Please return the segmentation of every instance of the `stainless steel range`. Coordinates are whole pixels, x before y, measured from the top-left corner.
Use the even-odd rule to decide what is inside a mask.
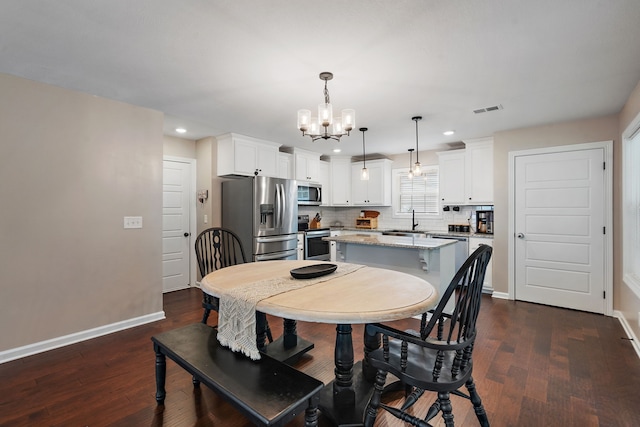
[[[321,239],[330,236],[330,228],[309,229],[309,215],[298,215],[298,231],[304,231],[304,259],[309,260],[315,260],[330,261],[330,243]]]

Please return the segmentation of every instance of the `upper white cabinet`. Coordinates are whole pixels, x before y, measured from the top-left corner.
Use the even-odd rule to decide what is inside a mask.
[[[470,140],[465,140],[466,152],[466,203],[475,205],[484,204],[493,204],[493,175],[494,171],[493,166],[493,137]]]
[[[216,138],[217,140],[217,176],[234,175],[252,176],[257,175],[274,177],[278,177],[279,151],[280,144],[241,135],[229,133]]]
[[[439,191],[442,205],[459,204],[465,204],[465,150],[453,150],[445,152],[438,152],[439,162]]]
[[[319,172],[320,153],[297,148],[292,148],[288,147],[283,150],[293,155],[294,163],[294,179],[301,181],[318,182],[320,181]]]
[[[455,150],[437,153],[439,157],[440,191],[441,204],[446,205],[452,205],[463,204],[472,205],[493,204],[493,138],[488,137],[464,141],[466,146],[465,150]]]
[[[319,163],[319,181],[322,187],[322,206],[329,206],[331,202],[331,190],[330,167],[330,162],[320,160]]]
[[[363,166],[363,162],[356,162],[351,164],[351,189],[352,205],[357,206],[391,206],[391,190],[392,182],[391,173],[392,161],[387,159],[367,161],[366,164],[369,174],[369,180],[361,180],[361,171]]]
[[[331,158],[330,165],[331,184],[330,205],[333,206],[351,206],[351,158]]]
[[[293,179],[294,175],[293,164],[293,155],[288,153],[280,152],[278,154],[278,177],[285,179]]]

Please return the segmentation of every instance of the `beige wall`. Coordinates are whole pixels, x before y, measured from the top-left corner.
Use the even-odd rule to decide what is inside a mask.
[[[196,141],[177,137],[173,136],[165,135],[163,137],[163,154],[167,156],[181,157],[183,158],[196,159]]]
[[[0,352],[162,311],[161,247],[162,163],[162,113],[14,77],[0,74],[0,255]],[[143,216],[143,229],[123,230],[123,216]]]
[[[616,274],[614,277],[614,287],[617,291],[615,294],[615,306],[623,315],[634,332],[636,337],[640,337],[639,315],[640,307],[640,296],[625,284],[622,279],[623,270],[622,261],[622,255],[614,258],[614,267]],[[640,113],[640,81],[632,93],[619,116],[619,122],[620,140],[622,140],[622,135],[630,124]],[[622,240],[623,230],[620,224],[622,223],[622,209],[618,209],[614,216],[614,221],[619,225],[615,229],[615,235],[617,239],[619,247],[622,248]],[[621,197],[621,186],[619,185],[616,192],[618,206],[622,206]],[[618,164],[622,165],[622,154],[620,149],[615,154]],[[616,175],[620,177],[622,172],[620,167]]]

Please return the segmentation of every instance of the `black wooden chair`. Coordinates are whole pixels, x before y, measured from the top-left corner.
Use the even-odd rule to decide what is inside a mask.
[[[428,421],[441,412],[446,426],[454,427],[450,393],[471,400],[481,426],[488,427],[489,422],[472,377],[472,354],[477,333],[476,324],[481,302],[482,287],[488,262],[492,253],[492,248],[482,244],[465,262],[455,275],[436,308],[430,312],[430,320],[422,322],[420,336],[379,324],[366,325],[366,334],[370,337],[382,334],[382,348],[370,351],[365,356],[371,367],[377,370],[375,388],[364,415],[364,426],[373,427],[379,407],[411,425],[421,427],[431,426]],[[395,375],[407,389],[407,396],[401,409],[381,404],[381,396],[384,390],[387,373]],[[437,397],[423,419],[406,412],[426,391],[437,393]],[[451,314],[443,311],[452,295],[455,299],[455,306]],[[468,394],[459,390],[465,384]]]
[[[237,235],[233,231],[218,227],[214,227],[202,231],[197,237],[195,241],[195,249],[198,265],[202,278],[213,271],[230,266],[247,262],[243,247]],[[219,307],[219,299],[203,290],[203,300],[202,304],[204,311],[202,323],[206,324],[211,311],[218,311]],[[274,341],[265,316],[262,320],[265,322],[264,327],[269,342]]]

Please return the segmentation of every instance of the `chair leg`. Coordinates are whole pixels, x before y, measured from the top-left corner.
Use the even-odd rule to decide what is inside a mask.
[[[207,308],[204,308],[204,311],[201,323],[206,324],[207,324],[207,321],[210,314],[211,310]]]
[[[306,408],[305,413],[305,427],[316,427],[318,426],[318,422],[319,416],[317,405],[313,404],[315,403],[310,403],[310,405]]]
[[[445,423],[446,427],[454,427],[454,418],[452,412],[452,407],[450,399],[450,394],[447,392],[438,393],[438,399],[440,406],[441,411],[442,409],[442,416]]]
[[[376,377],[374,390],[369,402],[365,411],[364,418],[364,427],[371,427],[374,425],[378,409],[380,405],[381,396],[383,391],[386,380],[387,372],[380,370],[378,370]]]
[[[469,392],[469,396],[474,408],[474,410],[481,426],[482,427],[490,427],[490,426],[486,412],[482,404],[481,398],[477,392],[475,384],[472,377],[465,383],[466,387]]]
[[[424,390],[423,390],[419,388],[414,388],[412,392],[405,398],[405,402],[401,408],[404,411],[411,407],[424,393]]]
[[[267,339],[269,343],[271,343],[273,342],[273,338],[271,330],[268,322],[265,317],[265,330]]]

